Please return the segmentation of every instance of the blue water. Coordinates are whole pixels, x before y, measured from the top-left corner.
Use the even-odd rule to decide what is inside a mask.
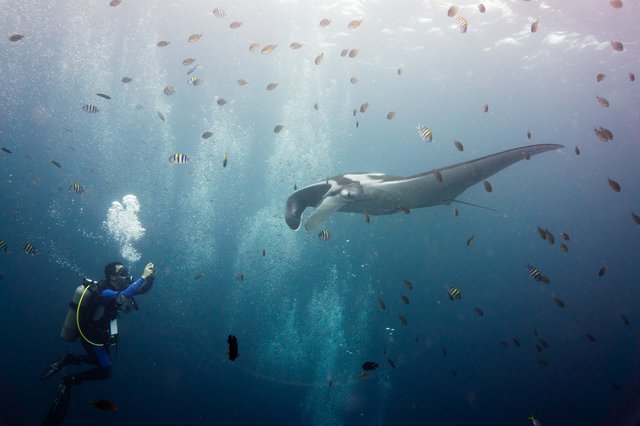
[[[640,88],[627,74],[640,71],[638,32],[640,5],[630,0],[617,10],[604,0],[554,2],[491,0],[482,15],[472,1],[457,4],[469,23],[466,34],[459,33],[446,1],[279,1],[167,2],[126,0],[114,8],[105,1],[1,2],[0,145],[13,153],[0,152],[0,238],[8,243],[8,253],[0,253],[0,335],[0,425],[40,425],[58,382],[35,380],[41,369],[67,351],[82,352],[80,344],[63,342],[58,335],[74,290],[84,276],[100,280],[105,263],[123,260],[137,276],[150,260],[159,268],[153,291],[137,298],[141,310],[120,317],[121,344],[113,359],[113,378],[74,387],[66,425],[109,424],[528,425],[532,414],[545,425],[634,425],[640,423],[640,295],[636,284],[639,228],[630,212],[640,213],[639,147]],[[324,225],[333,238],[323,242],[313,233],[289,230],[283,218],[284,203],[293,190],[345,172],[369,171],[408,176],[536,142],[566,146],[516,164],[490,178],[493,193],[476,184],[458,198],[496,211],[459,204],[371,218],[369,225],[359,214],[334,213]],[[141,260],[126,259],[106,224],[109,207],[129,193],[138,197],[144,237],[132,243]],[[189,86],[183,59],[196,57],[203,85]],[[241,356],[233,364],[226,357],[228,333],[238,336]],[[88,400],[111,399],[120,407],[116,413],[97,411]],[[527,261],[552,279],[547,286],[527,276]],[[418,122],[433,130],[433,143],[422,142],[415,129]],[[603,144],[593,132],[600,125],[613,131],[614,140]],[[537,226],[551,230],[557,239],[553,246],[539,238]],[[189,155],[191,164],[171,165],[167,159],[177,152]],[[381,367],[359,379],[362,362],[371,360]],[[459,287],[464,297],[451,303],[445,285]],[[569,233],[568,253],[559,252],[560,232]],[[27,257],[20,247],[30,241],[39,252]],[[86,189],[81,195],[66,189],[76,181]],[[355,58],[339,56],[344,48],[360,50]],[[351,111],[367,101],[369,110],[354,117]],[[607,178],[620,182],[622,192],[611,191]],[[622,53],[612,50],[611,39],[625,44]],[[346,29],[352,19],[363,19],[359,29]],[[600,107],[595,96],[607,97],[611,107]],[[99,107],[97,114],[83,112],[85,103]],[[278,44],[271,54],[259,53],[266,44]],[[541,337],[549,344],[540,354],[535,347]],[[173,97],[162,94],[168,83],[176,88]],[[224,8],[227,17],[214,17],[213,8]],[[16,32],[26,37],[14,43],[7,39]],[[191,33],[204,35],[194,43],[186,42]],[[461,141],[466,149],[458,153],[452,140]],[[530,33],[532,21],[540,20],[539,31]],[[294,40],[304,45],[296,51],[288,47]],[[324,51],[324,62],[315,66],[314,59]],[[561,309],[551,297],[565,301]]]

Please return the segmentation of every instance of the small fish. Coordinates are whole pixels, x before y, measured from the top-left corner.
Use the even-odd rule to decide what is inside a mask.
[[[212,12],[215,17],[221,18],[227,16],[227,14],[225,10],[221,8],[214,8]]]
[[[133,79],[129,77],[126,76],[121,79],[121,82],[125,84],[130,83]]]
[[[82,107],[83,111],[90,113],[95,113],[99,112],[99,110],[95,105],[89,104],[87,104]]]
[[[157,115],[160,120],[164,122],[165,120],[165,118],[163,114],[159,111],[157,111]]]
[[[189,157],[185,154],[179,153],[175,153],[169,158],[169,162],[173,164],[181,164],[190,163],[191,161]]]
[[[545,340],[541,338],[538,339],[538,340],[541,345],[545,348],[548,348],[548,342]]]
[[[269,91],[273,91],[276,87],[277,89],[278,84],[279,83],[270,83],[266,86],[266,90]]]
[[[587,339],[591,341],[592,342],[596,342],[596,338],[592,335],[588,334],[586,334]]]
[[[547,229],[545,229],[545,239],[549,244],[553,245],[555,242],[555,238],[553,234]]]
[[[51,163],[55,166],[59,168],[62,168],[61,164],[57,161],[55,160],[51,160]]]
[[[459,217],[459,212],[457,208],[454,208],[453,211],[453,215],[457,217],[458,215]]]
[[[103,93],[96,93],[96,95],[105,99],[110,100],[111,98],[110,96]]]
[[[238,79],[237,82],[238,85],[241,86],[247,85],[249,83],[246,80],[242,79]]]
[[[265,46],[264,46],[262,50],[261,49],[261,54],[268,54],[272,52],[277,46],[277,44],[270,44]]]
[[[568,246],[566,244],[562,243],[559,246],[559,251],[563,253],[567,253],[568,251]]]
[[[369,224],[370,222],[370,216],[366,211],[364,214],[365,219],[365,223]]]
[[[320,54],[314,59],[315,66],[316,65],[320,65],[322,62],[324,58],[324,52]]]
[[[531,420],[533,426],[542,426],[542,424],[536,419],[532,416],[528,417],[529,420]]]
[[[333,384],[333,382],[332,378],[329,378],[328,381],[328,387],[331,388]]]
[[[398,76],[402,75],[403,71],[403,68],[399,67],[397,70],[397,74]]]
[[[436,169],[432,171],[435,179],[440,183],[444,182],[443,181],[443,177],[440,171]]]
[[[189,57],[189,58],[184,59],[182,62],[183,65],[187,66],[192,64],[197,60],[194,58]]]
[[[349,49],[343,49],[340,54],[342,58],[343,57],[346,57],[348,55]]]
[[[319,24],[322,27],[327,27],[329,24],[330,26],[331,20],[329,19],[325,18],[321,20]]]
[[[357,120],[355,124],[355,127],[358,128],[359,128],[359,121]]]
[[[280,132],[284,127],[284,125],[279,124],[275,126],[273,131],[275,132],[273,133],[280,133]]]
[[[458,10],[458,8],[455,4],[448,9],[447,14],[448,17],[453,17],[457,14]]]
[[[623,6],[622,1],[620,0],[610,0],[610,4],[613,8],[618,9],[622,8]]]
[[[228,163],[228,157],[226,152],[223,159],[223,168],[227,168],[226,167]]]
[[[417,334],[415,338],[415,342],[418,343],[420,336],[420,334]]]
[[[20,34],[11,34],[13,35],[9,36],[9,41],[14,42],[16,42],[24,38],[24,35]]]
[[[231,23],[230,22],[229,28],[232,29],[238,29],[242,24],[241,22],[235,21]]]
[[[324,229],[319,232],[318,237],[321,240],[326,241],[331,239],[331,234],[328,230]]]
[[[297,42],[293,42],[290,44],[290,48],[294,50],[296,50],[302,47],[303,45],[301,43]]]
[[[358,20],[354,20],[350,21],[347,28],[353,30],[358,28],[361,24],[362,23],[362,19]]]
[[[485,180],[484,179],[483,184],[484,188],[486,192],[492,192],[492,186],[489,181]]]
[[[514,338],[512,339],[514,344],[516,347],[520,347],[521,346],[520,341],[516,338]]]
[[[234,361],[238,358],[239,354],[238,349],[238,343],[237,338],[233,335],[229,334],[228,337],[227,342],[229,346],[228,356],[229,360],[233,362]]]
[[[536,343],[535,346],[537,351],[540,353],[542,352],[542,349],[540,345]]]
[[[616,181],[611,179],[607,179],[608,181],[609,186],[616,192],[620,192],[621,191],[621,187],[619,183]]]
[[[458,140],[454,140],[453,143],[457,150],[461,152],[465,151],[464,150],[463,144],[459,141]]]
[[[390,366],[394,369],[396,368],[396,366],[394,362],[389,358],[387,358],[387,360]]]
[[[254,43],[250,44],[249,48],[248,48],[250,52],[253,52],[257,50],[257,48],[261,45],[258,43]]]
[[[636,214],[633,212],[631,212],[631,215],[633,220],[636,224],[640,225],[640,215]]]
[[[410,281],[405,278],[404,277],[403,281],[406,288],[411,291],[412,289],[413,291],[413,285]]]
[[[628,77],[629,75],[629,80],[632,82],[636,81],[635,80],[635,74],[633,72],[629,72]]]
[[[367,361],[362,364],[362,369],[366,371],[371,371],[376,369],[380,366],[376,363],[371,361]]]
[[[388,111],[387,117],[386,115],[387,120],[391,120],[395,117],[396,113],[395,111],[390,111],[389,113]]]
[[[537,226],[537,231],[542,239],[545,240],[546,240],[546,233],[544,229],[543,229],[539,226]]]
[[[422,138],[422,140],[429,143],[432,142],[433,137],[432,132],[430,129],[425,127],[420,124],[416,127],[416,128],[420,137]]]
[[[202,34],[191,34],[193,35],[189,36],[187,41],[190,43],[192,43],[198,41],[202,36]]]
[[[539,21],[537,20],[531,24],[531,33],[536,33],[539,27]]]
[[[400,205],[402,206],[399,206],[399,208],[402,212],[406,214],[410,214],[411,212],[411,211],[408,207],[404,206]]]
[[[118,411],[118,406],[115,402],[108,400],[91,400],[88,402],[96,408],[105,411],[109,411],[113,412]]]
[[[170,43],[170,42],[162,40],[157,43],[157,47],[165,47],[169,45]]]
[[[530,130],[528,128],[527,133],[527,139],[531,139],[532,135]]]
[[[206,131],[201,135],[202,139],[206,139],[210,138],[213,134],[211,131]]]
[[[227,103],[226,99],[222,98],[220,98],[216,101],[217,105],[222,106],[226,104]]]
[[[357,56],[359,52],[359,49],[351,49],[348,54],[349,58],[353,58]]]
[[[598,275],[599,277],[603,277],[606,273],[607,272],[607,268],[608,267],[604,266],[599,270]]]
[[[539,358],[536,362],[541,366],[546,368],[546,367],[550,366],[549,365],[548,361],[542,358]]]
[[[485,8],[484,4],[480,3],[478,6],[479,11],[480,13],[484,13],[486,12],[486,8]]]
[[[574,151],[576,155],[580,155],[581,152],[578,146],[575,146]]]
[[[542,277],[542,275],[540,271],[535,267],[529,264],[527,264],[527,266],[528,274],[532,277],[537,281],[541,281]]]
[[[447,286],[448,290],[448,297],[449,297],[451,301],[454,301],[456,299],[461,299],[462,295],[460,290],[450,285]]]
[[[604,97],[596,96],[596,99],[599,104],[603,107],[609,107],[610,105],[609,101],[605,98]]]
[[[353,112],[352,113],[353,116],[355,117],[357,113],[357,109],[354,108]]]
[[[10,154],[13,152],[8,148],[4,147],[3,147],[0,148],[3,152]]]
[[[164,87],[163,92],[166,96],[172,96],[174,93],[175,95],[175,89],[173,86],[169,85],[168,85]]]
[[[484,103],[486,104],[483,104],[483,112],[486,113],[488,112],[489,108],[488,104]]]
[[[560,232],[560,235],[563,240],[568,241],[570,240],[570,236],[566,233],[564,232]]]
[[[187,84],[188,84],[195,87],[196,86],[200,85],[202,82],[202,81],[199,77],[195,76],[193,76],[187,80]]]
[[[407,319],[403,315],[399,314],[401,315],[398,315],[399,319],[402,324],[406,326],[408,323]]]
[[[236,280],[240,283],[242,283],[245,277],[243,273],[241,272],[239,272],[236,277]]]
[[[0,240],[0,251],[2,251],[6,253],[8,252],[8,248],[7,244],[5,240]]]
[[[193,278],[195,280],[199,280],[203,278],[204,274],[200,272],[200,273],[195,274]]]
[[[80,184],[76,183],[73,183],[68,186],[68,191],[76,193],[81,194],[84,192],[84,188]]]
[[[622,43],[618,41],[611,41],[611,45],[614,50],[617,51],[623,51],[624,48]]]
[[[621,314],[620,316],[623,321],[625,325],[629,325],[630,320],[629,322],[628,316],[627,318],[625,315]],[[6,246],[5,244],[5,250],[4,250],[6,253]]]
[[[23,245],[22,248],[25,254],[29,255],[34,256],[37,254],[37,250],[35,248],[32,243],[27,243]]]
[[[362,104],[361,105],[359,109],[359,110],[361,113],[365,113],[368,108],[369,103],[367,102]]]
[[[564,308],[565,306],[565,304],[563,300],[555,296],[553,296],[553,299],[557,305],[561,308]]]
[[[601,82],[602,81],[606,78],[606,75],[602,73],[598,73],[596,77],[597,83]]]
[[[316,102],[313,107],[316,111],[319,110],[319,104]]]
[[[402,300],[404,304],[410,304],[410,301],[408,297],[404,295],[400,295],[401,299]]]
[[[500,343],[502,347],[506,348],[508,347],[508,343],[505,341],[501,341]]]
[[[386,309],[386,305],[384,301],[380,298],[378,300],[378,304],[381,309],[384,310]]]
[[[457,26],[458,30],[462,33],[466,33],[467,32],[468,24],[468,20],[465,18],[461,16],[457,18]]]
[[[186,74],[189,75],[196,71],[197,69],[201,67],[201,65],[200,64],[196,64],[196,65],[189,69]],[[196,83],[191,85],[196,85],[200,83],[200,82]],[[195,78],[197,78],[196,76]]]
[[[262,256],[265,257],[266,255],[266,250],[264,249],[262,249]]]
[[[445,347],[443,347],[442,354],[443,352],[443,357],[447,357],[447,348]]]
[[[472,245],[474,238],[473,234],[471,237],[467,239],[466,245],[469,247]]]
[[[478,316],[483,317],[484,315],[484,313],[482,309],[475,307],[477,308],[474,308],[475,311]]]

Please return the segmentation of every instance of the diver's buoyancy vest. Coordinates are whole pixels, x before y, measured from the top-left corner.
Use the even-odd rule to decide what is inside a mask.
[[[101,345],[109,342],[109,322],[116,317],[118,309],[116,302],[99,303],[99,297],[97,294],[102,283],[85,278],[85,282],[77,287],[69,304],[69,308],[60,335],[63,340],[70,341],[74,341],[82,334],[84,339],[94,344],[97,343]],[[79,325],[83,330],[77,329]]]

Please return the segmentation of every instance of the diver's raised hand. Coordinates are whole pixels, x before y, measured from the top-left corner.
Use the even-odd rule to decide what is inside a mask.
[[[145,281],[146,280],[151,277],[151,278],[155,277],[155,267],[153,263],[149,262],[145,267],[142,277]]]

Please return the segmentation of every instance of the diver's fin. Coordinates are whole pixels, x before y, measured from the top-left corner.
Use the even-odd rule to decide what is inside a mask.
[[[43,380],[51,376],[57,372],[69,363],[71,356],[72,358],[72,353],[70,352],[64,356],[60,359],[48,365],[42,372],[38,377],[39,381]]]
[[[61,381],[51,406],[41,426],[55,426],[62,425],[68,410],[70,401],[70,394],[71,384],[64,383],[66,381]]]
[[[476,204],[463,201],[457,199],[453,199],[452,202],[455,202],[467,205],[484,209],[494,212],[496,212],[498,211],[492,208]]]

